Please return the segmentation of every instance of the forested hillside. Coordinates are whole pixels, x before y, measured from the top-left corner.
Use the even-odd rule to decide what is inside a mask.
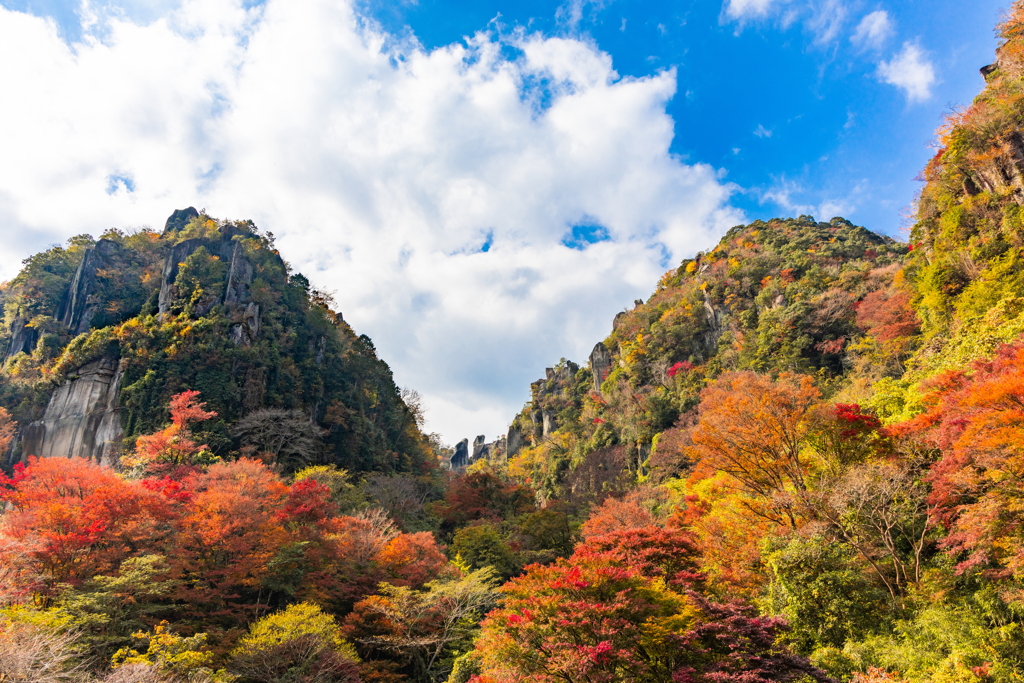
[[[164,682],[737,683],[836,681],[863,683],[1009,683],[1024,680],[1024,160],[1024,4],[1018,3],[999,29],[1002,43],[981,96],[938,131],[939,149],[927,168],[908,244],[838,219],[778,218],[735,227],[714,247],[665,274],[652,296],[617,316],[584,365],[563,359],[538,380],[505,439],[447,470],[437,466],[445,449],[420,432],[414,394],[405,403],[367,338],[355,336],[325,296],[287,268],[267,236],[250,224],[219,221],[193,211],[174,214],[163,231],[109,232],[98,241],[84,235],[27,260],[21,275],[3,287],[7,355],[0,381],[0,441],[11,462],[0,482],[0,681]]]
[[[84,234],[27,259],[20,274],[0,290],[5,311],[0,344],[7,352],[0,378],[0,403],[22,428],[6,460],[14,462],[28,455],[85,455],[109,463],[132,446],[136,437],[166,424],[170,396],[194,389],[217,415],[201,425],[198,436],[214,458],[262,452],[287,472],[308,464],[335,464],[354,471],[403,471],[421,473],[437,460],[368,337],[356,335],[332,307],[331,297],[312,289],[306,277],[291,271],[275,249],[272,235],[260,233],[250,221],[217,221],[192,209],[174,212],[163,230],[108,231],[97,239]]]

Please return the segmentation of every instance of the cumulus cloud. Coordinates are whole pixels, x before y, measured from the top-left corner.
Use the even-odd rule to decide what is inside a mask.
[[[580,361],[609,330],[612,314],[653,287],[660,273],[743,219],[726,205],[731,190],[708,165],[687,165],[668,152],[675,128],[664,107],[677,88],[673,70],[638,78],[619,78],[608,56],[585,41],[520,32],[487,33],[430,52],[375,27],[345,2],[272,0],[255,8],[240,0],[186,0],[179,9],[138,24],[114,13],[69,46],[48,20],[0,8],[0,89],[10,97],[0,116],[5,162],[0,168],[0,280],[12,277],[24,255],[78,232],[98,233],[108,226],[159,225],[172,209],[193,205],[225,218],[251,218],[276,234],[283,255],[317,285],[332,291],[347,320],[372,337],[400,383],[423,393],[429,425],[451,441],[476,434],[497,435],[528,396],[528,383],[562,355]]]
[[[880,62],[878,68],[878,76],[884,82],[900,88],[911,102],[917,102],[927,100],[931,95],[931,89],[936,80],[934,68],[924,51],[916,43],[906,42],[903,46],[902,50],[889,61]]]
[[[859,23],[850,39],[854,46],[860,49],[880,49],[893,33],[893,25],[886,10],[877,10],[864,16]]]

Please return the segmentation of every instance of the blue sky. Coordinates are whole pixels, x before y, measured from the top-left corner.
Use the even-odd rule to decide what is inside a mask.
[[[551,34],[582,36],[610,54],[619,75],[640,77],[663,69],[676,69],[679,90],[666,109],[677,125],[671,152],[727,171],[727,179],[742,188],[730,201],[753,217],[764,218],[832,207],[870,229],[897,235],[919,184],[914,180],[929,156],[933,132],[949,109],[968,104],[983,84],[977,69],[991,61],[996,42],[994,28],[1008,0],[900,0],[896,2],[748,2],[748,12],[730,13],[730,2],[683,0],[672,2],[617,0],[572,3],[423,0],[418,2],[366,0],[364,10],[394,34],[411,33],[428,49],[456,42],[488,25],[509,33],[518,26]],[[879,75],[879,63],[892,61],[907,43],[918,46],[936,76],[923,98],[908,99],[906,91],[884,82]],[[883,11],[886,21],[876,42],[853,39],[861,20]]]
[[[0,281],[14,276],[23,257],[83,231],[97,235],[108,227],[160,226],[173,209],[193,205],[221,218],[249,218],[274,233],[285,258],[319,287],[332,292],[347,321],[372,337],[400,383],[423,394],[429,425],[448,441],[499,434],[528,397],[529,383],[562,356],[581,362],[609,331],[613,314],[652,292],[660,274],[742,221],[808,213],[825,220],[837,215],[898,237],[943,114],[970,101],[983,85],[977,69],[992,60],[1000,2],[818,0],[538,1],[223,0],[102,1],[0,0],[0,149]]]

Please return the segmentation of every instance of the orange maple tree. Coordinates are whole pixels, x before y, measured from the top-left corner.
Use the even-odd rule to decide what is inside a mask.
[[[793,496],[807,489],[808,464],[801,454],[809,429],[808,413],[821,396],[810,377],[785,373],[777,380],[749,371],[725,373],[702,391],[698,422],[692,431],[689,451],[696,464],[695,477],[706,477],[717,471],[727,473],[748,493],[767,502],[763,513],[794,528],[798,523],[798,505]]]

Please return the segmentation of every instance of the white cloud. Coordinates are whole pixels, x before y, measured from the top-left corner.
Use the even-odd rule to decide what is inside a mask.
[[[854,46],[860,49],[880,49],[893,33],[893,25],[886,10],[877,10],[864,16],[858,25],[850,39]]]
[[[805,188],[795,182],[782,178],[776,182],[775,186],[761,193],[761,203],[771,202],[782,208],[787,215],[809,215],[815,217],[819,221],[829,221],[834,217],[847,215],[856,208],[854,196],[860,194],[863,188],[857,186],[846,199],[826,198],[816,205],[801,202],[794,197],[805,192]]]
[[[578,30],[580,24],[583,20],[589,5],[593,5],[591,11],[595,13],[600,12],[610,0],[567,0],[563,4],[558,7],[556,11],[556,18],[564,25],[571,30]]]
[[[848,16],[848,8],[842,0],[824,0],[811,4],[811,15],[807,22],[807,26],[814,36],[815,43],[822,45],[832,42],[839,34]]]
[[[587,42],[522,33],[486,34],[430,52],[381,32],[344,2],[274,0],[251,10],[240,0],[189,0],[162,18],[140,25],[115,15],[103,18],[102,30],[69,48],[48,21],[0,8],[0,90],[18,105],[0,108],[0,232],[0,280],[14,275],[23,256],[74,234],[113,226],[160,225],[172,209],[193,205],[225,218],[250,218],[275,233],[284,256],[317,285],[333,291],[347,321],[372,337],[400,383],[422,392],[431,426],[450,440],[500,432],[528,395],[528,383],[562,355],[584,363],[592,345],[607,334],[615,311],[651,290],[661,272],[743,219],[725,205],[731,190],[708,165],[686,165],[668,152],[675,128],[664,107],[677,88],[673,70],[642,78],[618,78],[609,57]],[[560,244],[571,225],[585,221],[605,226],[609,239],[579,250]]]
[[[801,22],[807,31],[811,33],[815,44],[824,45],[833,41],[841,31],[849,12],[848,6],[844,0],[727,0],[723,10],[724,18],[739,22],[739,31],[746,24],[753,21],[773,21],[781,30],[787,30],[794,24]]]
[[[879,62],[878,71],[879,78],[884,82],[902,89],[911,102],[927,100],[931,95],[931,89],[936,81],[934,68],[924,52],[916,43],[906,42],[900,52],[890,61]]]
[[[771,138],[773,134],[773,130],[764,128],[763,124],[758,124],[758,126],[753,133],[756,136],[762,138]]]
[[[762,18],[768,16],[774,5],[779,4],[779,0],[728,0],[725,9],[726,15],[730,18],[736,20],[742,20]]]

